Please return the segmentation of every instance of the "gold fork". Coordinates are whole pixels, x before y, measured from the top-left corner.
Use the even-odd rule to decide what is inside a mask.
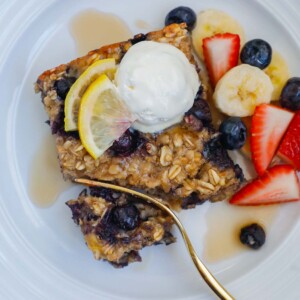
[[[168,214],[172,217],[175,223],[180,231],[193,262],[201,276],[208,285],[220,299],[225,300],[234,300],[234,299],[210,272],[207,268],[198,257],[193,247],[185,229],[182,224],[178,218],[170,208],[159,200],[155,198],[131,189],[125,188],[117,185],[91,180],[80,178],[74,180],[75,182],[90,186],[94,186],[107,188],[126,193],[133,195],[155,205]]]

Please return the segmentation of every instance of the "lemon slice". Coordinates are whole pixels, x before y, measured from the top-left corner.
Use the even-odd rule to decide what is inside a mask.
[[[111,81],[104,73],[90,85],[83,96],[80,104],[78,120],[78,126],[80,138],[83,145],[90,155],[95,159],[102,155],[131,125],[136,119],[132,113],[128,109],[123,101],[119,99],[115,85]]]
[[[101,74],[106,74],[111,78],[115,72],[116,66],[115,59],[105,59],[97,61],[85,70],[72,86],[66,97],[65,104],[65,130],[68,131],[77,130],[78,126],[77,127],[78,121],[78,112],[82,96],[91,83],[97,79]]]

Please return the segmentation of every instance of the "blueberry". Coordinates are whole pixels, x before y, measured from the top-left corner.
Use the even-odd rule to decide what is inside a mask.
[[[165,19],[165,25],[168,25],[174,23],[178,23],[178,24],[182,23],[186,23],[187,25],[188,30],[190,30],[190,31],[195,27],[196,19],[197,18],[195,13],[191,8],[183,6],[180,6],[170,11],[167,15]]]
[[[142,41],[145,41],[147,39],[147,35],[141,33],[136,35],[133,37],[134,38],[130,40],[132,45],[134,45]]]
[[[82,216],[82,212],[83,204],[78,202],[79,201],[70,201],[66,202],[66,204],[71,210],[72,214],[72,218],[76,224],[79,224],[79,221]]]
[[[128,156],[137,150],[145,141],[140,135],[138,131],[135,131],[127,130],[118,140],[114,141],[113,145],[110,148],[114,153],[115,156],[124,156],[122,157]]]
[[[60,98],[61,100],[65,100],[66,97],[71,87],[76,80],[76,78],[74,77],[66,77],[55,81],[54,85],[55,91],[56,89],[57,94]]]
[[[104,199],[109,202],[114,202],[118,199],[120,198],[121,194],[110,189],[101,187],[90,187],[90,195],[94,197],[100,197]]]
[[[194,115],[197,119],[201,121],[206,125],[208,125],[212,120],[212,118],[209,106],[206,100],[199,98],[200,99],[196,99],[193,105],[190,110],[185,114],[188,115]]]
[[[131,230],[135,229],[138,225],[140,217],[139,215],[139,211],[134,204],[126,204],[126,205],[120,206],[115,207],[112,212],[113,218],[114,223],[121,229],[127,230]]]
[[[71,137],[75,139],[79,140],[79,135],[78,131],[72,131],[66,132],[64,128],[64,113],[63,106],[62,106],[60,111],[56,117],[56,119],[52,122],[51,126],[51,130],[52,134],[56,134],[58,135],[66,138]]]
[[[202,154],[204,158],[220,168],[222,170],[233,167],[233,163],[229,156],[227,152],[222,145],[220,141],[220,137],[218,136],[211,139],[204,144],[204,148],[203,149]]]
[[[110,223],[110,219],[106,216],[104,216],[105,220],[105,222],[102,218],[100,222],[95,226],[97,227],[93,227],[93,230],[95,233],[100,239],[105,241],[112,245],[117,243],[118,239],[117,238],[118,228]]]
[[[264,244],[266,239],[266,235],[264,229],[259,225],[255,223],[250,225],[242,228],[240,234],[240,241],[245,245],[253,249],[258,249]]]
[[[281,106],[294,111],[300,109],[300,77],[293,77],[288,80],[281,93],[280,100]]]
[[[118,140],[114,141],[113,145],[109,148],[112,150],[113,150],[115,155],[118,156],[125,156],[129,155],[133,152],[134,152],[135,145],[135,141],[133,136],[129,130],[127,130]]]
[[[236,178],[240,180],[240,182],[243,182],[245,180],[244,173],[241,167],[237,164],[235,164],[234,167],[234,171]]]
[[[202,121],[197,118],[192,114],[188,115],[186,115],[184,119],[186,123],[191,129],[197,131],[201,131],[203,129],[203,125]]]
[[[259,39],[255,39],[247,42],[244,46],[241,52],[240,57],[242,63],[249,64],[249,65],[257,67],[261,69],[265,69],[270,63],[272,58],[272,49],[270,45],[266,41]]]
[[[200,205],[204,204],[207,200],[208,199],[201,199],[199,198],[197,193],[194,192],[187,197],[182,200],[181,207],[184,209],[194,208],[196,205]]]
[[[245,144],[247,132],[245,124],[244,124],[240,118],[236,117],[231,117],[222,122],[220,126],[219,130],[221,134],[220,139],[221,143],[223,147],[229,150],[239,149]]]

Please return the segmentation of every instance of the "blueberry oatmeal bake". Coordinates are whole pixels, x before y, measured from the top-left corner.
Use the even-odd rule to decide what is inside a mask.
[[[131,196],[121,193],[117,193],[105,188],[97,188],[93,187],[88,194],[86,189],[82,191],[77,200],[71,200],[66,203],[72,211],[74,223],[80,225],[86,244],[93,253],[96,260],[103,259],[111,263],[115,267],[123,267],[133,262],[142,261],[138,251],[147,246],[162,244],[168,245],[176,241],[170,231],[173,224],[172,218],[166,215],[160,210],[145,202]]]
[[[220,133],[214,128],[208,100],[210,93],[210,88],[204,74],[196,61],[192,47],[190,34],[185,23],[167,25],[164,29],[146,34],[139,34],[127,41],[105,46],[90,52],[85,56],[47,71],[40,75],[36,84],[36,91],[41,93],[43,104],[49,116],[48,122],[55,137],[59,163],[65,180],[73,180],[77,178],[86,178],[108,182],[143,191],[160,198],[176,210],[192,208],[207,201],[213,202],[229,199],[238,188],[243,180],[243,173],[240,167],[231,160],[221,142]],[[164,243],[168,245],[176,240],[170,232],[173,223],[171,219],[158,209],[124,194],[117,194],[107,189],[92,188],[89,194],[85,189],[77,199],[66,202],[72,212],[74,222],[80,226],[87,245],[93,253],[95,258],[106,260],[116,267],[126,266],[128,263],[141,260],[138,251],[144,247]]]
[[[208,88],[200,79],[192,104],[180,121],[169,127],[154,133],[143,132],[132,127],[126,130],[102,155],[95,159],[89,154],[82,143],[77,130],[66,132],[64,126],[64,103],[69,90],[78,77],[91,65],[99,60],[110,58],[114,58],[117,64],[121,64],[130,48],[146,41],[171,45],[180,50],[197,71],[201,79],[202,73],[196,63],[193,55],[190,38],[185,24],[172,24],[159,31],[136,35],[132,40],[107,46],[92,51],[86,56],[77,59],[69,63],[47,71],[40,75],[37,81],[36,88],[41,93],[43,103],[48,114],[52,132],[56,137],[56,143],[61,170],[65,179],[71,180],[75,178],[82,177],[111,182],[128,187],[137,188],[154,195],[159,196],[175,206],[186,208],[192,207],[207,200],[214,202],[228,198],[236,191],[243,177],[241,169],[232,162],[219,140],[219,133],[212,127],[210,110],[206,101]]]

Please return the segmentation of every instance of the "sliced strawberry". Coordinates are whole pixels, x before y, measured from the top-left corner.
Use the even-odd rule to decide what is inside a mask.
[[[262,177],[254,180],[244,187],[231,198],[230,203],[236,205],[242,205],[246,206],[253,205],[262,205],[294,201],[300,200],[300,190],[299,181],[295,170],[292,166],[288,165],[277,165],[268,170]]]
[[[278,107],[271,105],[263,104],[256,107],[254,114],[252,118],[251,130],[250,143],[253,163],[257,172],[260,176],[264,173],[270,164],[279,145],[281,140],[291,121],[294,115],[294,113]]]
[[[299,113],[298,111],[290,124],[290,125],[286,133],[280,146],[278,151],[278,155],[284,160],[287,162],[291,163],[294,167],[300,170],[300,110]]]
[[[217,34],[211,37],[203,39],[203,47],[204,59],[212,84],[215,85],[222,76],[233,67],[237,66],[239,57],[240,45],[240,40],[239,35],[228,33],[223,34]]]

